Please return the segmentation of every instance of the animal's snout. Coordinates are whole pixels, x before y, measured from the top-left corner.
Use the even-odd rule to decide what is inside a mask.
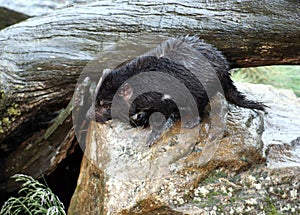
[[[110,109],[102,108],[104,107],[95,109],[95,107],[93,104],[89,109],[86,114],[86,119],[90,121],[95,121],[101,123],[103,123],[111,119],[111,113]]]
[[[89,109],[86,114],[86,119],[90,121],[95,121],[95,107],[93,104]]]

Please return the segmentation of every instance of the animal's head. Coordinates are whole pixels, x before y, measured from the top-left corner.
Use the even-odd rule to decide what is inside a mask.
[[[133,90],[131,86],[127,83],[123,83],[124,81],[121,75],[117,74],[120,72],[118,69],[111,70],[105,69],[96,89],[96,94],[94,103],[88,111],[87,114],[87,118],[94,120],[97,122],[103,123],[111,119],[112,119],[112,104],[114,99],[114,107],[117,114],[120,118],[126,114],[121,111],[124,110],[124,105],[128,105],[126,106],[129,107],[130,100],[132,96]]]

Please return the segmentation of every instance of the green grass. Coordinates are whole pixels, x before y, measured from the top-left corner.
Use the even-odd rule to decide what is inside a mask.
[[[264,67],[257,67],[249,68],[237,69],[232,72],[232,77],[234,81],[242,82],[257,83],[272,85],[277,88],[290,89],[294,91],[297,96],[300,96],[300,66],[268,66]]]
[[[210,174],[206,179],[205,177],[204,184],[210,184],[215,183],[217,182],[219,178],[227,178],[228,176],[226,172],[220,170],[218,171],[214,171],[211,173]]]
[[[277,210],[270,197],[266,197],[266,205],[264,209],[266,214],[267,215],[280,215],[280,214]]]
[[[55,215],[65,215],[64,206],[60,201],[57,196],[53,194],[51,190],[47,187],[29,176],[21,174],[17,174],[12,177],[18,182],[22,182],[22,187],[19,191],[19,197],[11,197],[5,202],[0,211],[0,215],[36,215],[40,214]]]

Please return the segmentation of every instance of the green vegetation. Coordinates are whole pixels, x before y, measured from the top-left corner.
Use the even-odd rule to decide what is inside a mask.
[[[271,198],[268,196],[267,195],[265,203],[267,204],[264,208],[265,213],[268,215],[280,215],[280,212],[279,214],[275,206],[272,202]]]
[[[276,172],[272,174],[265,171],[259,171],[248,170],[248,173],[243,172],[235,176],[226,174],[223,168],[214,171],[203,181],[194,190],[192,202],[203,210],[212,212],[212,214],[264,214],[268,215],[299,214],[300,210],[298,197],[299,183],[296,177],[288,177],[288,181],[285,182],[286,175],[280,176]]]
[[[249,68],[237,69],[232,72],[232,77],[234,81],[254,83],[258,83],[272,85],[275,87],[280,88],[290,89],[294,91],[297,96],[300,96],[300,66],[267,66],[265,67],[257,67]]]
[[[16,104],[12,104],[12,106],[7,109],[7,112],[9,116],[17,116],[21,115],[21,113],[19,109],[18,110],[18,105]]]
[[[3,206],[0,212],[1,215],[15,215],[19,214],[26,215],[35,215],[39,214],[56,215],[65,215],[64,206],[60,201],[57,196],[53,194],[51,190],[47,187],[29,176],[21,174],[17,174],[12,177],[18,182],[23,182],[22,187],[19,191],[20,197],[12,197],[7,200]]]
[[[8,106],[6,113],[5,111],[3,116],[3,114],[0,114],[0,134],[5,132],[3,131],[5,130],[11,126],[12,122],[14,122],[16,120],[16,116],[20,116],[21,114],[20,108],[19,110],[18,108],[18,104],[14,104],[13,102],[9,108]],[[1,109],[1,105],[0,107]],[[1,118],[2,116],[2,120]]]
[[[219,178],[227,178],[228,176],[226,172],[219,170],[215,171],[217,170],[214,171],[211,173],[210,174],[204,181],[204,184],[208,184],[215,183],[217,182]]]

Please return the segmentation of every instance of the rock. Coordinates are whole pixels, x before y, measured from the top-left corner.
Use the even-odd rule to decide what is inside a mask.
[[[262,135],[262,139],[266,153],[267,166],[272,167],[285,167],[300,166],[300,98],[295,95],[292,91],[283,89],[277,89],[271,86],[263,85],[256,85],[256,91],[255,89],[256,98],[262,101],[269,106],[268,113],[264,118],[264,131]],[[238,85],[240,89],[244,91],[251,99],[251,91],[254,93],[251,88],[252,85],[246,84],[248,85],[242,84],[243,85]]]
[[[219,112],[206,118],[197,128],[191,129],[181,128],[180,123],[176,123],[156,144],[149,148],[144,145],[150,130],[131,127],[116,121],[103,125],[95,123],[90,124],[88,139],[85,146],[85,156],[81,168],[81,172],[77,188],[73,196],[69,210],[69,214],[184,214],[200,214],[206,211],[201,205],[194,201],[195,193],[201,181],[221,168],[225,170],[226,174],[237,174],[264,162],[262,137],[264,121],[264,113],[229,105],[229,114],[222,98],[221,98],[215,100],[211,104],[221,104]],[[255,85],[248,85],[253,87],[253,95],[255,90]]]
[[[299,214],[300,210],[299,190],[300,186],[299,180],[300,174],[300,167],[280,168],[270,168],[263,165],[259,165],[254,168],[252,168],[247,171],[237,174],[228,172],[225,168],[222,168],[214,171],[194,189],[194,194],[192,202],[199,207],[203,209],[203,214],[288,214]]]

